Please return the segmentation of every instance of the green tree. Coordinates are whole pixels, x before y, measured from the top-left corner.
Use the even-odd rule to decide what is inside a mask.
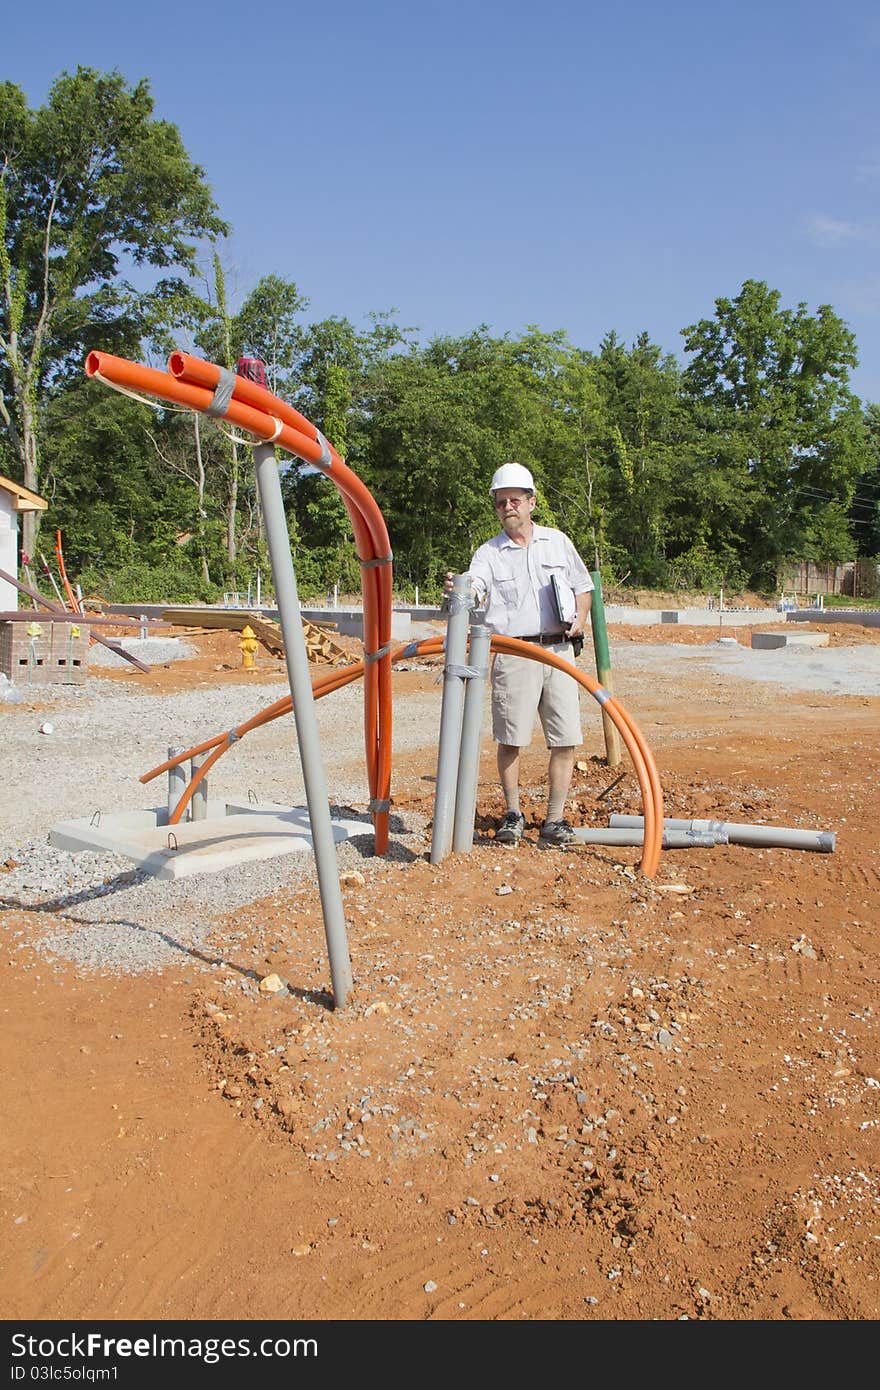
[[[675,508],[690,461],[688,421],[680,397],[680,369],[672,354],[666,354],[643,332],[629,349],[611,332],[603,339],[594,367],[601,408],[601,434],[595,450],[605,466],[609,552],[615,571],[627,570],[634,581],[644,584],[664,584],[669,554],[683,543],[675,520]]]
[[[494,523],[486,489],[492,473],[508,454],[511,419],[504,420],[503,398],[516,394],[495,341],[482,328],[463,338],[437,338],[423,349],[390,358],[373,377],[368,396],[369,425],[364,446],[365,477],[388,520],[397,574],[408,584],[437,590],[446,568],[465,568],[475,547],[493,531]]]
[[[851,505],[850,524],[859,555],[867,557],[880,557],[880,405],[871,402],[865,409],[865,425],[868,460],[866,469],[859,480]]]
[[[363,472],[364,456],[363,434],[368,420],[366,398],[368,381],[404,341],[404,333],[389,314],[373,314],[369,329],[360,330],[346,318],[331,317],[308,326],[302,336],[301,349],[279,392],[325,435],[355,472]],[[305,551],[310,557],[308,576],[314,588],[338,586],[345,592],[357,592],[362,581],[350,517],[338,489],[326,476],[310,468],[289,469],[284,480],[284,492],[298,544],[298,563],[302,568]],[[377,502],[384,512],[383,500],[377,496]]]
[[[794,310],[780,308],[780,295],[762,282],[748,280],[735,299],[716,299],[716,314],[683,330],[686,350],[693,356],[685,372],[685,389],[701,439],[700,456],[704,465],[728,477],[727,494],[738,493],[745,563],[752,583],[773,588],[779,564],[785,556],[829,561],[847,558],[853,547],[843,520],[849,508],[855,482],[866,466],[866,442],[859,402],[849,389],[849,371],[857,362],[854,336],[827,304],[811,316],[803,302]]]
[[[175,125],[153,117],[153,102],[146,80],[129,87],[119,73],[103,74],[82,66],[74,74],[64,73],[53,83],[46,106],[30,111],[21,88],[10,82],[0,83],[0,420],[25,486],[39,492],[41,416],[48,392],[81,363],[87,349],[98,344],[118,350],[132,349],[163,318],[181,283],[178,277],[165,278],[150,291],[136,291],[121,277],[121,265],[192,271],[195,238],[224,231],[202,170],[190,161]],[[25,517],[24,545],[31,552],[36,534],[36,516]]]
[[[46,470],[52,522],[63,531],[66,566],[71,576],[108,597],[129,597],[113,587],[118,576],[125,571],[143,582],[149,573],[178,574],[176,582],[190,598],[209,595],[190,559],[185,537],[193,525],[191,489],[182,478],[164,471],[145,438],[145,406],[108,391],[99,392],[81,375],[47,401],[45,425],[52,460]]]
[[[213,259],[213,295],[199,304],[200,324],[196,333],[196,342],[208,359],[233,371],[241,356],[258,356],[267,366],[267,389],[284,396],[282,385],[302,351],[305,331],[298,318],[309,303],[293,282],[274,275],[263,277],[251,290],[235,313],[230,310],[221,260],[215,248]],[[246,547],[256,553],[261,532],[256,486],[250,450],[243,450],[235,435],[230,435],[224,426],[197,417],[197,450],[206,449],[215,492],[222,489],[225,520],[225,549],[230,579],[235,578],[242,522]],[[265,556],[255,553],[253,558],[265,563]]]

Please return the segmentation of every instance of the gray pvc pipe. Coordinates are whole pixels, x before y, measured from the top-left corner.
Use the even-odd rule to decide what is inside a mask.
[[[583,843],[614,846],[635,846],[642,847],[644,843],[644,826],[639,827],[602,829],[576,828],[574,832],[577,839]],[[728,843],[726,834],[722,836],[707,832],[693,832],[681,830],[663,830],[662,845],[664,849],[703,847],[712,847],[718,843]]]
[[[346,1004],[353,982],[326,781],[320,752],[315,705],[279,475],[273,445],[261,444],[253,446],[257,483],[262,508],[291,693],[296,731],[304,780],[330,966],[335,1008],[342,1008]]]
[[[201,821],[207,819],[208,789],[206,777],[200,783],[194,792],[190,802],[191,821]],[[207,753],[203,753],[193,757],[190,761],[191,778],[195,776],[207,757]]]
[[[469,852],[473,847],[480,750],[486,682],[488,674],[491,628],[477,624],[470,627],[468,665],[480,674],[466,678],[453,828],[452,847],[455,852]]]
[[[471,595],[471,575],[466,572],[454,577],[452,591],[449,596],[445,655],[444,680],[438,748],[434,814],[430,863],[438,864],[451,852],[456,785],[458,777],[464,698],[464,680],[450,668],[465,666]]]
[[[730,843],[762,847],[785,847],[828,853],[835,851],[836,832],[803,830],[791,828],[723,822],[711,820],[664,818],[664,829],[689,830],[696,832],[725,832]],[[610,824],[615,827],[632,827],[643,826],[644,817],[614,814],[609,817]]]
[[[168,769],[167,800],[167,820],[169,820],[186,789],[186,770],[183,763]],[[167,755],[169,759],[176,757],[186,751],[185,746],[168,746]],[[189,812],[186,813],[188,819]]]

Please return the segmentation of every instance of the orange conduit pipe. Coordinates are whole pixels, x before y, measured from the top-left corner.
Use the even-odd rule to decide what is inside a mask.
[[[647,877],[653,877],[657,870],[661,853],[664,814],[662,790],[654,759],[638,727],[616,699],[591,677],[557,654],[515,638],[492,636],[490,649],[541,661],[569,674],[598,701],[620,732],[637,774],[644,803],[644,827],[643,854],[640,867]]]
[[[367,654],[387,647],[391,633],[392,578],[390,542],[382,513],[360,478],[349,469],[335,449],[300,412],[251,379],[235,375],[231,398],[268,413],[318,447],[319,457],[308,461],[315,463],[337,484],[353,525],[357,550],[362,566],[362,589],[364,605],[364,643]],[[390,654],[386,653],[366,672],[364,717],[366,756],[372,796],[383,802],[390,794],[391,709]],[[176,350],[168,359],[168,372],[178,380],[215,390],[222,378],[219,366]],[[383,818],[384,842],[380,853],[387,847],[387,813]],[[326,441],[330,462],[325,462],[323,446]]]
[[[63,554],[60,528],[56,532],[56,555],[61,579],[73,612],[80,613],[81,609],[80,603],[69,582],[66,571]]]
[[[662,790],[654,759],[638,727],[623,707],[589,676],[556,654],[517,639],[494,636],[491,640],[492,650],[508,652],[555,666],[569,674],[598,700],[620,732],[635,769],[643,799],[644,815],[643,854],[640,867],[647,878],[655,875],[661,854],[664,812]],[[177,824],[201,781],[211,766],[246,733],[291,712],[293,699],[287,695],[230,732],[218,735],[165,761],[140,777],[144,784],[173,767],[208,750],[214,750],[193,776],[167,823]],[[313,683],[314,697],[318,699],[364,675],[365,663],[359,663],[318,677]],[[445,639],[435,636],[416,644],[407,644],[390,653],[390,660],[442,654]]]
[[[197,789],[211,768],[225,752],[250,731],[291,713],[293,708],[293,697],[289,694],[231,731],[217,736],[172,758],[141,776],[140,781],[145,784],[155,777],[189,759],[211,750],[192,776],[167,822],[168,826],[179,823]],[[364,662],[324,677],[312,686],[315,700],[361,678],[364,672]]]
[[[392,579],[390,546],[382,513],[364,484],[318,434],[316,428],[290,407],[252,382],[249,399],[259,399],[258,407],[234,394],[223,417],[259,440],[274,443],[326,472],[339,487],[350,515],[364,573],[364,643],[368,656],[388,645],[390,636]],[[391,692],[389,652],[372,662],[365,688],[365,747],[371,800],[379,809],[373,811],[376,854],[387,850],[391,759]],[[86,356],[86,375],[120,387],[203,412],[213,403],[213,388],[95,350]],[[212,375],[220,381],[220,368],[184,354],[171,354],[176,370]],[[245,384],[245,379],[236,377],[236,383]],[[331,457],[327,464],[326,449]]]

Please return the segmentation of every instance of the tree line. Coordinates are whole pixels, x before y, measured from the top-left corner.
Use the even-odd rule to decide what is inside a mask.
[[[853,334],[831,307],[786,306],[767,283],[748,279],[734,296],[716,298],[711,315],[682,329],[683,361],[642,335],[628,345],[612,331],[593,349],[536,326],[500,337],[482,324],[463,336],[423,338],[385,313],[358,327],[344,316],[310,322],[307,299],[293,281],[266,275],[234,309],[225,284],[222,241],[228,232],[202,170],[190,160],[176,127],[156,117],[148,85],[83,68],[57,78],[43,107],[32,109],[15,83],[0,85],[0,471],[50,500],[45,524],[62,531],[68,571],[89,591],[120,601],[206,601],[269,572],[249,448],[220,423],[171,408],[151,409],[84,377],[83,360],[92,347],[160,365],[172,347],[183,346],[232,369],[242,353],[264,359],[271,388],[321,428],[374,494],[389,526],[398,592],[436,597],[445,569],[464,569],[474,548],[496,529],[485,489],[497,464],[515,457],[533,468],[543,522],[562,526],[608,583],[667,588],[774,591],[781,567],[792,558],[827,563],[880,555],[880,405],[860,402],[849,386],[858,351]],[[348,517],[334,486],[322,474],[281,458],[289,531],[301,593],[358,592],[361,578]],[[25,517],[24,550],[39,555],[38,515]]]

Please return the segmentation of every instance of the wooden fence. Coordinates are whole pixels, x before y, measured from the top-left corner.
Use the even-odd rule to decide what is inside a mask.
[[[837,564],[822,564],[806,560],[790,563],[781,569],[778,580],[780,590],[806,595],[822,594],[861,597],[876,597],[880,581],[880,562],[876,559],[858,559],[853,561]]]

